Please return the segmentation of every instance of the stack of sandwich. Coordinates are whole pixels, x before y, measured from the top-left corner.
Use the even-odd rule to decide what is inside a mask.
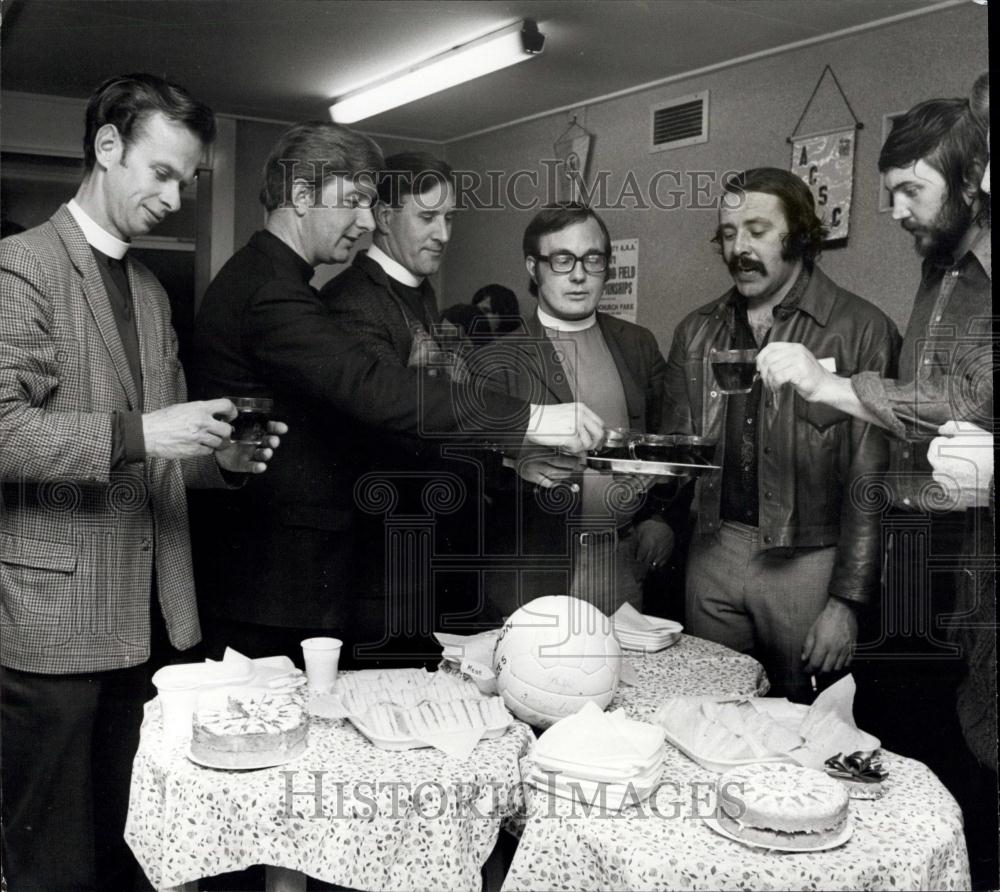
[[[580,711],[555,723],[539,737],[532,754],[533,767],[525,782],[543,793],[574,801],[596,803],[609,811],[619,811],[626,806],[644,801],[656,788],[662,770],[665,748],[663,729],[655,725],[627,718],[621,710],[606,714],[594,703],[588,702]]]

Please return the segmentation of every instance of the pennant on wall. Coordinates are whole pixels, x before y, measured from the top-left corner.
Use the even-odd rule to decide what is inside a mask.
[[[825,241],[830,242],[846,240],[849,232],[849,221],[853,190],[853,177],[856,136],[856,130],[854,124],[848,128],[824,134],[792,138],[791,171],[803,179],[813,192],[817,213],[829,230]]]

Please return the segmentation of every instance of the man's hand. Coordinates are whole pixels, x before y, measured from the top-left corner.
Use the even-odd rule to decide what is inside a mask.
[[[800,343],[775,342],[767,345],[759,352],[756,361],[758,370],[765,385],[773,391],[777,391],[783,384],[790,383],[805,400],[811,402],[824,402],[821,397],[824,389],[829,386],[829,379],[837,377],[821,365],[812,353]]]
[[[261,474],[267,470],[267,463],[272,457],[274,452],[280,445],[280,436],[288,432],[288,426],[284,422],[269,421],[268,426],[268,435],[260,446],[228,442],[223,444],[214,454],[218,463],[224,470],[234,473]]]
[[[516,458],[504,458],[504,464],[515,469],[519,476],[529,482],[545,488],[549,488],[558,484],[575,474],[581,473],[585,466],[584,459],[576,455],[561,453],[550,450],[526,450]],[[575,492],[579,492],[579,486],[574,482],[570,488]]]
[[[228,422],[236,417],[237,411],[230,399],[221,398],[212,400],[177,404],[142,415],[142,423],[146,455],[170,460],[191,458],[210,454],[230,439],[232,428]]]
[[[933,479],[944,488],[957,510],[972,507],[989,507],[989,484],[994,475],[994,439],[991,433],[970,422],[961,422],[952,420],[940,426],[939,435],[931,441],[928,451],[928,460],[933,469]]]
[[[804,671],[808,674],[826,673],[844,668],[850,664],[857,637],[857,620],[853,606],[831,595],[823,611],[813,624],[806,637],[801,658],[805,664]]]
[[[638,561],[646,563],[652,569],[662,566],[669,559],[674,547],[674,535],[672,529],[661,517],[650,517],[635,526],[635,534],[637,538],[637,546],[636,557]]]
[[[582,403],[565,403],[567,404],[532,405],[526,440],[539,445],[555,447],[574,453],[581,453],[594,448],[602,441],[604,434],[604,425],[599,416]]]

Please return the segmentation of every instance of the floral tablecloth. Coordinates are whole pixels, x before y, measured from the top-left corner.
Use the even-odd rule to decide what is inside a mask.
[[[134,762],[126,838],[151,883],[158,889],[262,863],[298,871],[331,883],[366,890],[480,890],[481,869],[495,845],[502,819],[524,807],[518,763],[534,739],[528,726],[516,722],[502,737],[481,741],[468,758],[458,759],[428,748],[391,753],[374,747],[346,721],[312,719],[307,754],[284,766],[254,771],[223,771],[199,767],[186,758],[187,745],[164,738],[158,702],[147,703],[139,749]]]
[[[659,789],[648,802],[628,806],[621,813],[602,808],[599,797],[571,801],[526,786],[526,819],[516,821],[522,835],[502,892],[618,890],[829,890],[969,889],[970,877],[961,813],[953,798],[925,765],[887,752],[882,763],[889,772],[885,796],[876,801],[850,800],[853,834],[844,846],[823,852],[784,854],[748,847],[718,835],[702,819],[712,811],[714,786],[717,776],[669,746]],[[632,660],[640,685],[620,688],[611,707],[621,706],[632,718],[647,719],[665,698],[677,694],[755,694],[768,686],[758,663],[724,648],[687,636],[667,651]],[[521,761],[525,777],[532,769],[529,752]]]

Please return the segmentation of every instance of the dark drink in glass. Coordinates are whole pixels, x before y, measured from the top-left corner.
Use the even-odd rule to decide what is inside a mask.
[[[597,449],[591,452],[596,456],[602,458],[629,458],[629,447],[635,434],[623,428],[610,428],[605,431],[605,439]]]
[[[709,358],[713,374],[721,392],[725,394],[749,393],[752,389],[757,374],[756,365],[757,350],[753,349],[712,351]]]
[[[233,429],[231,437],[232,442],[237,444],[258,446],[262,445],[268,433],[268,426],[273,409],[273,399],[258,397],[239,397],[230,399],[236,408],[238,414],[231,422]]]

